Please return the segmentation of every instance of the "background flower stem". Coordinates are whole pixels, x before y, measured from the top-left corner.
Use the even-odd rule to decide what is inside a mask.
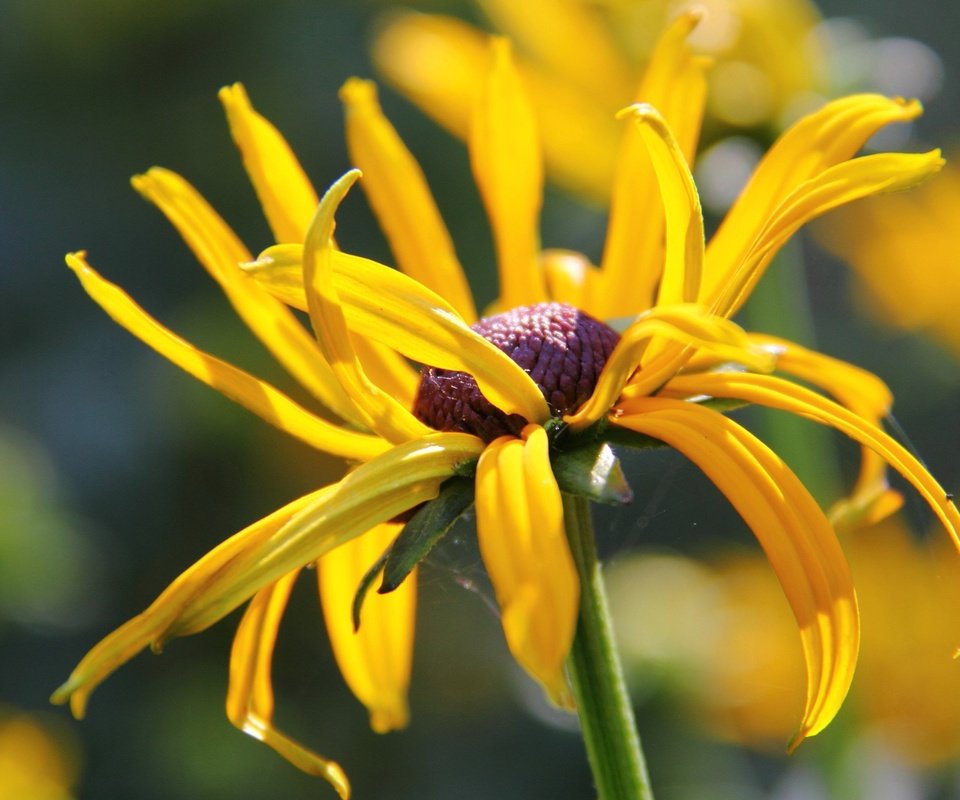
[[[596,552],[589,502],[582,498],[563,495],[564,520],[572,554],[580,577],[581,593],[577,630],[567,665],[571,676],[583,736],[599,800],[654,800],[630,702],[616,649],[601,571]]]

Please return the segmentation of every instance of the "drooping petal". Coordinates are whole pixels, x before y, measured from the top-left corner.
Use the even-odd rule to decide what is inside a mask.
[[[334,215],[337,207],[361,173],[354,169],[336,182],[323,197],[308,231],[303,254],[303,279],[309,315],[321,349],[339,381],[353,401],[368,427],[391,442],[403,442],[424,435],[429,429],[393,397],[374,384],[365,373],[354,349],[333,277],[333,248],[331,244],[334,228]]]
[[[242,84],[236,83],[220,90],[218,96],[224,108],[233,139],[241,153],[245,168],[256,192],[276,242],[302,242],[318,202],[316,192],[286,140],[271,123],[255,111]]]
[[[454,246],[419,165],[382,112],[377,98],[376,87],[371,81],[352,78],[342,86],[340,93],[346,112],[346,137],[352,161],[366,176],[362,186],[389,242],[400,269],[447,300],[469,324],[476,320],[476,309],[466,278],[455,253]]]
[[[550,467],[548,439],[543,428],[529,425],[524,431],[525,440],[503,437],[491,443],[480,457],[476,479],[477,541],[501,609],[502,624],[510,651],[523,668],[542,685],[549,698],[558,706],[571,707],[572,697],[562,669],[575,633],[579,596],[579,582],[564,531],[561,495]]]
[[[663,268],[663,207],[648,149],[639,129],[633,125],[626,125],[620,146],[610,205],[610,214],[602,261],[602,280],[600,289],[586,310],[603,319],[637,314],[653,305],[654,294]],[[653,53],[636,97],[637,102],[647,103],[657,109],[670,127],[688,163],[692,163],[703,113],[706,88],[704,60],[692,54],[685,40],[700,16],[696,11],[687,11],[679,16],[662,36]]]
[[[368,708],[372,730],[381,733],[405,727],[408,721],[407,692],[412,664],[416,598],[416,576],[412,575],[390,594],[370,594],[364,603],[360,627],[355,631],[352,620],[352,605],[355,593],[364,575],[394,540],[403,526],[396,523],[384,523],[327,553],[317,562],[320,596],[327,629],[339,668],[352,692]]]
[[[440,484],[461,465],[477,458],[484,447],[481,439],[465,434],[438,433],[397,447],[352,472],[339,482],[298,499],[219,544],[177,578],[150,607],[103,639],[81,661],[65,684],[52,695],[53,703],[70,702],[75,717],[82,718],[90,693],[113,671],[148,646],[157,652],[169,638],[197,633],[218,621],[266,586],[315,561],[334,548],[416,506],[437,496]]]
[[[389,445],[378,437],[348,429],[329,422],[307,411],[271,385],[237,368],[198,349],[173,333],[151,317],[117,286],[103,279],[86,262],[84,253],[67,255],[66,262],[77,275],[88,294],[119,324],[177,366],[287,433],[320,450],[350,459],[367,460],[385,451]]]
[[[437,496],[441,483],[480,455],[484,443],[473,435],[435,432],[425,437],[399,445],[376,459],[361,465],[293,517],[266,540],[254,542],[237,562],[231,563],[178,618],[165,633],[165,638],[196,633],[214,623],[266,584],[295,568],[308,564],[355,537]]]
[[[666,122],[656,109],[646,104],[638,104],[625,109],[620,116],[635,121],[654,168],[663,205],[666,232],[663,269],[660,281],[656,305],[696,302],[700,285],[704,250],[703,218],[698,193],[683,155]]]
[[[801,482],[771,450],[728,417],[695,404],[663,398],[640,398],[619,406],[613,419],[616,424],[662,440],[694,461],[729,500],[757,537],[781,584],[799,625],[808,675],[806,702],[799,730],[791,742],[790,748],[823,729],[835,715],[849,690],[859,649],[859,624],[855,594],[849,568],[831,526]]]
[[[242,557],[247,548],[266,539],[317,498],[331,494],[335,487],[328,487],[295,500],[229,538],[208,553],[179,576],[144,612],[130,620],[107,636],[86,654],[67,680],[50,698],[56,703],[70,702],[71,711],[77,719],[83,718],[90,694],[111,673],[149,645],[155,650],[169,628],[190,604],[203,594],[222,571]],[[261,693],[260,700],[268,697]],[[282,572],[275,580],[283,578]]]
[[[949,533],[960,551],[960,515],[950,497],[916,457],[869,420],[810,390],[779,377],[746,373],[718,372],[674,378],[669,385],[670,389],[692,395],[735,398],[801,415],[841,431],[862,445],[871,448],[904,477],[923,497]]]
[[[403,274],[370,260],[336,251],[331,254],[333,281],[347,325],[355,333],[398,350],[414,361],[436,367],[467,372],[475,377],[481,390],[490,402],[508,413],[517,413],[529,420],[544,421],[549,415],[549,410],[540,390],[526,372],[501,351],[467,326],[444,300],[425,287]],[[291,244],[269,248],[254,262],[245,266],[263,286],[295,307],[306,309],[306,298],[300,277],[304,273],[300,265],[301,249]]]
[[[701,306],[687,305],[658,306],[641,315],[627,328],[604,367],[591,397],[575,414],[564,418],[573,430],[581,430],[602,418],[621,395],[628,397],[640,396],[671,378],[697,349],[764,371],[772,370],[775,357],[761,348],[752,346],[744,331],[727,319],[707,314]],[[648,376],[646,366],[633,376],[654,336],[660,341],[676,342],[678,346],[664,349],[661,355],[650,364]]]
[[[469,140],[471,167],[491,223],[496,248],[500,281],[500,300],[505,309],[545,301],[546,290],[539,266],[539,217],[542,200],[542,161],[536,124],[525,90],[513,64],[509,41],[495,37],[491,42],[491,63],[472,116]]]
[[[874,374],[846,362],[809,350],[791,342],[774,337],[751,334],[750,339],[760,346],[777,353],[777,371],[797,377],[825,391],[858,416],[878,427],[890,411],[894,399],[887,385]],[[871,525],[894,513],[902,506],[903,496],[888,485],[886,461],[870,447],[862,447],[860,471],[857,479],[848,496],[837,503],[830,510],[829,516],[834,526]]]
[[[331,784],[343,800],[350,797],[349,781],[339,765],[318,755],[278,730],[273,723],[274,700],[271,682],[271,662],[279,625],[291,591],[300,571],[296,570],[275,583],[259,591],[250,602],[237,630],[231,651],[230,666],[230,679],[226,703],[228,719],[239,729],[274,749],[277,753],[306,773],[324,778]]]
[[[784,133],[766,154],[708,245],[701,300],[715,298],[744,260],[745,255],[776,208],[800,185],[831,167],[852,157],[870,136],[886,124],[913,119],[922,111],[918,103],[886,98],[879,95],[862,94],[842,98],[803,118]]]
[[[797,187],[772,213],[725,284],[716,287],[716,295],[705,297],[717,313],[733,315],[746,299],[779,248],[803,225],[830,210],[842,205],[867,196],[904,189],[917,184],[941,169],[944,163],[938,149],[922,154],[903,154],[881,153],[854,159],[829,168]]]
[[[200,262],[222,288],[239,316],[275,357],[294,377],[327,407],[346,420],[359,424],[360,418],[309,333],[291,313],[248,279],[237,265],[250,260],[250,254],[226,223],[184,178],[165,169],[155,168],[132,179],[133,185],[143,196],[156,205],[177,229]]]

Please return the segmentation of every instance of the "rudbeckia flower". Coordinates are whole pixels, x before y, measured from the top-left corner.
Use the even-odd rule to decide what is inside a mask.
[[[696,52],[715,63],[708,77],[707,115],[713,128],[724,131],[763,128],[778,130],[815,96],[825,92],[822,61],[811,34],[821,17],[809,0],[610,0],[600,3],[583,0],[476,0],[476,5],[493,29],[517,43],[519,68],[529,86],[549,176],[567,190],[605,204],[618,169],[617,149],[624,129],[613,121],[615,112],[634,100],[647,100],[640,81],[657,57],[653,55],[659,34],[675,19],[689,16],[691,7],[703,9],[704,20],[693,35]],[[384,19],[371,51],[377,67],[387,81],[458,138],[467,139],[474,99],[482,84],[486,61],[486,33],[455,17],[392,10]]]
[[[271,655],[290,588],[302,569],[316,563],[327,626],[342,673],[380,731],[404,725],[413,628],[414,564],[474,499],[480,552],[493,585],[509,650],[556,705],[573,704],[564,668],[576,630],[581,580],[564,531],[587,497],[614,502],[629,499],[609,441],[631,446],[670,445],[693,460],[725,494],[757,537],[778,577],[800,628],[807,671],[806,704],[793,745],[821,730],[837,712],[851,680],[860,639],[854,585],[831,523],[778,455],[719,410],[731,403],[758,403],[810,418],[845,432],[869,452],[844,515],[877,515],[896,503],[883,474],[887,462],[920,492],[955,539],[960,525],[958,512],[920,462],[879,428],[891,400],[879,378],[786,341],[748,334],[730,320],[782,243],[807,220],[858,197],[912,185],[941,167],[940,153],[852,156],[883,125],[917,115],[916,104],[866,94],[837,101],[799,122],[774,145],[707,248],[697,195],[687,162],[702,108],[700,63],[683,42],[690,18],[665,37],[647,74],[651,104],[631,106],[621,114],[626,133],[605,253],[599,267],[576,253],[541,251],[538,230],[542,185],[540,144],[533,114],[506,40],[492,41],[489,69],[473,113],[469,155],[496,241],[501,293],[493,311],[480,321],[452,243],[417,163],[381,111],[373,83],[351,78],[342,89],[349,149],[355,166],[319,199],[280,133],[253,109],[241,85],[221,90],[231,130],[278,243],[255,258],[185,180],[160,168],[134,179],[134,186],[168,216],[254,332],[326,409],[317,416],[261,380],[192,346],[165,328],[92,268],[82,252],[66,257],[85,289],[116,321],[175,363],[294,437],[351,462],[345,478],[293,501],[226,540],[179,576],[148,609],[107,636],[85,657],[53,698],[82,716],[92,689],[137,652],[207,628],[246,602],[232,651],[227,710],[230,720],[306,771],[326,776],[345,798],[350,790],[341,769],[284,735],[272,725]],[[333,237],[335,212],[362,171],[365,191],[393,250],[399,270],[339,250]],[[630,316],[620,335],[600,320]],[[305,310],[313,331],[310,336],[291,309]],[[380,572],[382,594],[363,595]]]

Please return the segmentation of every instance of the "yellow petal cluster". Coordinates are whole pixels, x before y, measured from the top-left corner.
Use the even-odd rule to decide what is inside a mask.
[[[375,731],[405,725],[417,586],[412,575],[398,594],[366,603],[356,632],[348,609],[358,582],[401,529],[397,517],[436,497],[445,479],[474,472],[480,549],[498,600],[507,647],[558,706],[573,703],[563,666],[575,634],[580,585],[565,536],[562,496],[551,466],[550,407],[528,374],[468,326],[476,314],[467,283],[422,171],[380,109],[373,85],[352,78],[342,88],[349,152],[356,164],[319,199],[279,132],[255,111],[240,85],[221,90],[230,128],[277,241],[254,259],[225,223],[180,176],[156,168],[135,179],[135,187],[170,219],[245,322],[319,405],[308,410],[269,384],[184,342],[93,270],[82,252],[66,258],[88,293],[121,325],[177,365],[290,435],[352,463],[344,479],[301,497],[224,541],[179,576],[151,606],[94,646],[54,696],[81,717],[92,689],[137,652],[207,628],[246,603],[232,653],[227,709],[230,720],[305,771],[323,776],[346,798],[350,787],[341,769],[275,728],[270,663],[283,610],[298,572],[316,564],[320,599],[335,655],[348,685],[367,708]],[[854,157],[863,142],[882,125],[917,115],[917,105],[866,94],[832,102],[797,123],[771,149],[716,236],[706,243],[698,196],[689,167],[704,109],[703,65],[686,42],[700,16],[688,11],[673,23],[657,46],[639,98],[619,115],[622,138],[607,246],[598,267],[580,254],[540,250],[538,217],[542,196],[541,148],[547,140],[530,102],[530,78],[517,69],[507,40],[490,41],[469,110],[469,154],[496,245],[503,308],[562,299],[599,318],[626,317],[624,332],[589,399],[564,420],[573,431],[610,424],[661,440],[691,458],[726,495],[758,539],[795,614],[807,673],[805,706],[791,747],[826,727],[847,694],[858,654],[859,622],[853,580],[831,523],[783,461],[738,423],[698,401],[709,397],[762,404],[818,421],[850,436],[868,452],[848,506],[836,518],[878,518],[897,505],[883,473],[888,463],[910,481],[959,544],[960,514],[921,463],[881,429],[892,398],[880,380],[850,365],[772,338],[745,332],[730,320],[780,246],[803,224],[836,206],[867,195],[913,185],[941,167],[939,152]],[[411,413],[416,363],[469,372],[491,404],[528,422],[521,435],[486,442],[471,434],[433,431]],[[334,240],[335,212],[358,180],[388,238],[398,269],[342,252]],[[558,16],[558,38],[572,34]],[[306,311],[309,330],[290,309]]]

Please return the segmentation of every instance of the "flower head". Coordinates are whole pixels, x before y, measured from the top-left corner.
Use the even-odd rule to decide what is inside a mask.
[[[642,447],[657,439],[692,458],[731,501],[758,538],[780,581],[800,628],[808,674],[805,709],[793,745],[827,725],[847,692],[857,654],[859,631],[853,582],[829,520],[775,453],[705,400],[759,403],[808,417],[843,431],[870,451],[843,517],[881,514],[897,503],[883,472],[888,462],[918,489],[956,539],[960,515],[922,465],[878,427],[891,398],[877,377],[784,341],[748,334],[730,321],[780,245],[806,221],[851,199],[915,183],[941,166],[940,154],[852,156],[881,125],[918,114],[917,105],[866,94],[837,101],[801,121],[774,146],[706,250],[697,194],[687,163],[702,108],[699,69],[683,41],[694,19],[688,16],[667,33],[649,70],[653,105],[630,106],[621,116],[627,126],[604,257],[599,267],[577,254],[541,251],[538,229],[542,177],[537,126],[506,40],[493,40],[487,74],[474,108],[469,154],[495,239],[501,289],[496,316],[480,321],[450,238],[418,165],[381,111],[373,84],[353,78],[342,87],[350,154],[356,166],[317,198],[280,133],[254,110],[240,85],[221,91],[232,132],[278,242],[255,259],[182,177],[154,168],[134,184],[170,218],[255,334],[342,424],[314,414],[255,377],[196,349],[153,320],[76,253],[67,259],[86,289],[116,320],[172,361],[293,436],[353,463],[344,479],[300,498],[228,539],[183,573],[147,610],[108,636],[87,655],[54,697],[82,715],[89,694],[107,675],[147,645],[156,650],[171,637],[199,632],[248,602],[235,639],[227,704],[230,720],[307,771],[326,776],[345,797],[349,787],[340,769],[275,729],[269,661],[285,604],[299,570],[316,563],[330,638],[344,677],[382,731],[405,724],[418,548],[475,498],[479,549],[495,590],[507,643],[515,658],[559,706],[573,702],[563,668],[576,628],[579,582],[564,532],[562,491],[606,498],[610,490],[598,465],[611,461],[607,438]],[[399,271],[339,250],[333,238],[335,212],[363,170],[362,184],[392,248]],[[436,397],[430,383],[458,372],[452,408]],[[564,459],[603,450],[586,476],[563,467]],[[456,401],[497,424],[458,426]],[[618,340],[598,320],[630,316]],[[385,593],[364,599],[364,588],[382,570]],[[307,312],[314,336],[298,323],[290,307]],[[798,377],[836,399],[802,386],[773,372]],[[430,366],[420,384],[410,362]]]

